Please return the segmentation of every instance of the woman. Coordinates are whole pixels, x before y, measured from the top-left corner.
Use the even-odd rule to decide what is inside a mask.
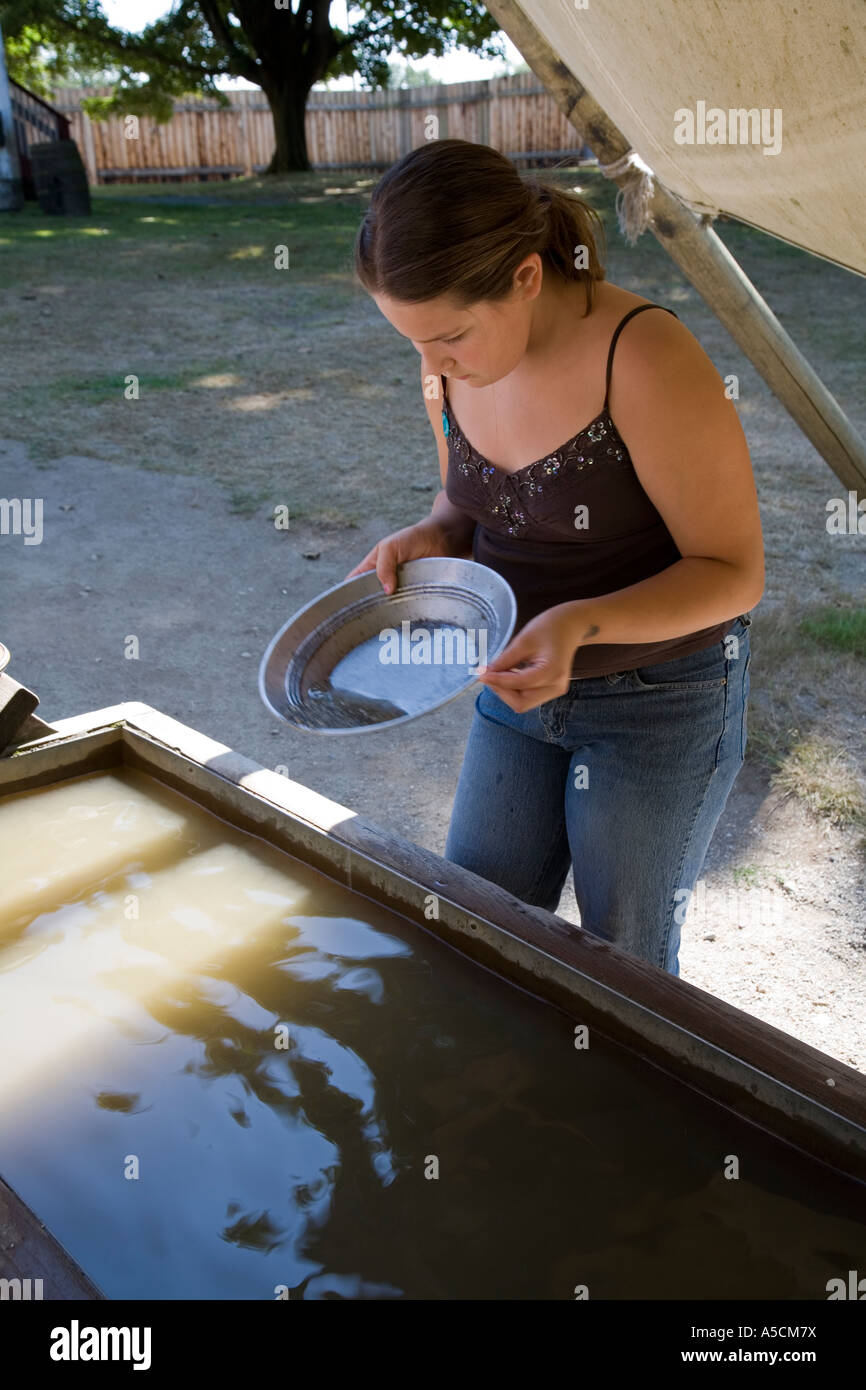
[[[709,357],[673,313],[605,280],[596,244],[597,214],[571,193],[525,182],[506,158],[487,146],[442,139],[411,151],[388,171],[375,189],[355,247],[357,275],[385,317],[421,354],[421,383],[438,450],[442,485],[428,517],[381,540],[350,574],[373,570],[390,593],[398,564],[425,555],[471,556],[507,578],[518,600],[518,620],[512,641],[482,675],[444,855],[532,904],[555,911],[571,865],[582,928],[676,975],[682,922],[710,840],[745,754],[750,616],[764,586],[761,525],[748,448],[734,408]]]

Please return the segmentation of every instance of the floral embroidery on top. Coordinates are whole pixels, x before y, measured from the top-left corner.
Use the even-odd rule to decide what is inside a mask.
[[[443,409],[443,423],[450,453],[461,476],[475,479],[486,491],[490,513],[504,520],[508,534],[518,535],[526,528],[527,518],[520,504],[524,497],[533,497],[544,492],[553,480],[584,470],[602,461],[619,462],[629,457],[607,409],[560,448],[525,467],[510,473],[496,467],[476,451],[463,434],[450,411],[446,397]]]

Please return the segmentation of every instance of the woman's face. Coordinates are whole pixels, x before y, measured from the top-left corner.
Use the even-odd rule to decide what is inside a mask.
[[[526,350],[533,318],[533,308],[542,285],[542,263],[539,255],[533,252],[516,270],[511,295],[500,301],[480,301],[461,309],[448,295],[410,305],[381,294],[372,296],[381,312],[397,331],[409,339],[422,357],[423,374],[442,374],[455,379],[465,379],[468,386],[486,386],[508,375],[519,363]]]

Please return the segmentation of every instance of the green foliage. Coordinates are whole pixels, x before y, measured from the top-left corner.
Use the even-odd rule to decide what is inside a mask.
[[[347,33],[329,23],[330,0],[308,0],[303,24],[287,8],[252,0],[177,0],[168,12],[135,35],[109,24],[99,0],[0,0],[0,20],[6,40],[10,76],[47,97],[60,79],[88,81],[95,75],[107,79],[114,90],[111,99],[92,106],[94,116],[135,111],[163,119],[167,101],[192,93],[220,98],[215,82],[221,76],[243,77],[266,90],[292,72],[304,84],[357,73],[367,88],[390,86],[388,56],[395,47],[404,59],[438,57],[461,47],[492,57],[505,55],[495,20],[483,6],[471,0],[430,0],[423,6],[408,6],[400,0],[359,0],[352,10],[361,14]]]
[[[50,100],[54,89],[67,84],[80,85],[94,84],[105,81],[106,75],[102,68],[75,62],[68,46],[53,47],[46,45],[44,31],[34,24],[24,23],[17,32],[4,34],[7,69],[12,78],[46,100]],[[6,20],[0,5],[0,18]]]
[[[349,32],[347,45],[338,57],[334,70],[350,74],[357,71],[365,87],[372,89],[389,86],[388,54],[395,49],[406,59],[444,56],[461,47],[487,57],[505,57],[505,48],[496,21],[485,7],[470,0],[427,0],[423,6],[408,5],[402,0],[357,0],[354,8],[361,11],[362,17]]]
[[[166,93],[158,90],[149,91],[145,88],[119,88],[109,95],[99,95],[81,98],[80,104],[83,111],[94,121],[104,120],[113,115],[149,115],[162,125],[172,120],[174,109],[173,98]],[[223,107],[230,104],[224,94],[215,94]]]
[[[183,2],[174,12],[148,26],[141,34],[131,34],[110,24],[97,0],[0,0],[0,21],[6,42],[9,76],[50,100],[53,87],[69,83],[110,86],[111,94],[89,98],[85,107],[95,120],[119,113],[150,114],[159,121],[170,120],[173,99],[192,93],[213,96],[224,102],[214,85],[216,77],[233,69],[198,13],[192,19],[187,11],[197,8]]]

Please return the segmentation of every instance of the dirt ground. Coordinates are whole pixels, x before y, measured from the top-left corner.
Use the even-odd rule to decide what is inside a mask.
[[[39,546],[5,535],[0,546],[2,637],[13,653],[10,674],[40,694],[40,715],[49,721],[129,699],[143,700],[412,840],[441,853],[472,709],[472,694],[397,732],[326,741],[279,726],[258,699],[256,671],[269,640],[299,606],[339,580],[381,535],[424,514],[438,484],[435,453],[419,391],[417,356],[352,283],[347,257],[365,188],[334,189],[320,177],[274,194],[272,187],[99,190],[89,234],[51,219],[0,217],[1,345],[5,391],[0,418],[0,494],[44,499],[44,540]],[[608,279],[675,308],[724,374],[735,372],[761,498],[769,579],[752,627],[753,750],[735,786],[710,851],[681,952],[681,976],[853,1066],[866,1071],[866,1010],[862,980],[866,932],[866,873],[861,828],[800,793],[790,759],[805,737],[818,742],[860,799],[866,762],[866,665],[854,654],[827,655],[781,636],[792,612],[864,599],[866,552],[862,536],[827,536],[826,499],[844,495],[840,484],[703,303],[648,235],[628,249],[609,231]],[[725,225],[720,233],[859,429],[864,430],[862,323],[866,283],[748,229]],[[281,281],[271,262],[277,241],[290,245],[295,275]],[[290,507],[290,529],[278,532],[271,518],[279,502]],[[559,912],[576,923],[579,916],[569,881]],[[129,373],[140,377],[140,399],[123,398]],[[124,659],[125,639],[139,637],[140,659]],[[329,262],[320,250],[325,233],[337,250]],[[608,189],[592,193],[609,212]]]

